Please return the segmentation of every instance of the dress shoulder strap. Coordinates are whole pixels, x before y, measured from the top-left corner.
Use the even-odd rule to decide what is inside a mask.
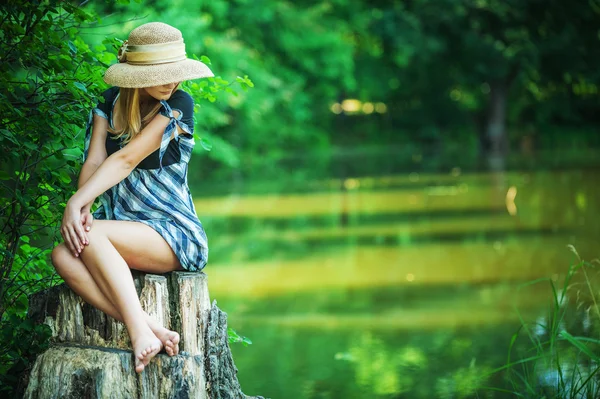
[[[172,109],[166,100],[160,100],[163,107],[160,112],[163,116],[169,117],[170,121],[163,134],[159,154],[160,169],[162,170],[162,162],[163,156],[168,146],[172,136],[180,145],[182,161],[188,163],[194,144],[193,133],[188,125],[181,120],[182,114],[175,117]],[[178,125],[188,136],[182,141],[177,127]]]

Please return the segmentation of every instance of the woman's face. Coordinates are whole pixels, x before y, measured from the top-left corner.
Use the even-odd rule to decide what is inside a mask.
[[[141,92],[140,94],[144,95],[144,93],[158,100],[168,100],[179,84],[180,83],[173,83],[157,86],[142,88]]]

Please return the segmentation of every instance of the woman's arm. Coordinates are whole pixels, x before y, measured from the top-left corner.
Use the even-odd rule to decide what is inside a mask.
[[[93,119],[93,126],[92,133],[86,159],[80,171],[77,189],[81,188],[104,161],[107,157],[106,147],[105,143],[107,135],[108,123],[107,119],[98,115],[94,114]],[[93,217],[90,211],[94,201],[92,200],[81,209],[81,222],[85,231],[90,231],[93,221]],[[87,235],[83,244],[87,244],[89,241]]]
[[[94,173],[107,157],[105,142],[107,135],[108,121],[99,115],[93,114],[93,123],[89,147],[87,150],[87,156],[79,174],[78,185],[78,189],[84,185]],[[87,244],[88,240],[86,234],[74,235],[72,229],[68,229],[66,223],[66,216],[72,213],[67,207],[63,216],[63,220],[60,231],[67,246],[76,257],[83,248],[83,245]],[[95,198],[94,198],[81,209],[78,216],[79,224],[87,230],[91,228],[92,217],[89,211]]]
[[[78,182],[78,189],[82,187],[89,179],[103,162],[106,160],[107,156],[106,148],[105,144],[107,135],[108,121],[104,118],[98,115],[93,115],[93,128],[87,157],[80,172]],[[89,210],[95,199],[86,204],[87,209]]]
[[[161,140],[165,129],[170,121],[170,119],[162,115],[158,114],[154,118],[142,131],[123,148],[109,156],[96,170],[93,174],[71,198],[69,202],[81,209],[85,205],[107,190],[125,179],[142,160],[155,151],[160,148]]]
[[[167,117],[158,114],[142,131],[123,148],[109,156],[94,170],[67,203],[63,224],[65,241],[75,255],[78,256],[87,240],[79,216],[83,208],[95,200],[95,198],[125,179],[142,160],[155,151],[160,148],[161,140],[165,129],[171,120]],[[86,174],[96,166],[92,163],[86,170]],[[81,183],[86,176],[79,178]],[[68,236],[71,242],[66,242]]]

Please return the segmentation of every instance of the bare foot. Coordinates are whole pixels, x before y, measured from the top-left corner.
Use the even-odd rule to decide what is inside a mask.
[[[180,337],[178,333],[174,331],[168,330],[167,328],[160,326],[151,326],[154,333],[164,346],[166,352],[169,356],[173,356],[179,354],[179,347]]]
[[[136,372],[141,373],[148,364],[152,358],[158,354],[161,348],[161,341],[153,334],[149,333],[138,337],[134,340],[132,345],[135,358],[135,368]]]

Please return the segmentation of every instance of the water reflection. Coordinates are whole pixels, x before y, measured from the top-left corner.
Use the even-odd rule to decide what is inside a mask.
[[[574,257],[566,247],[572,243],[585,259],[596,257],[600,228],[597,222],[600,194],[595,171],[582,169],[495,173],[468,173],[456,167],[446,174],[409,173],[390,176],[316,180],[299,187],[288,187],[274,191],[249,188],[250,193],[232,193],[216,197],[196,197],[196,208],[211,238],[211,263],[208,270],[211,295],[229,315],[229,324],[253,340],[253,346],[233,348],[245,392],[277,398],[371,398],[386,397],[435,398],[474,397],[476,387],[503,384],[486,376],[488,371],[505,363],[510,339],[519,323],[519,317],[535,319],[552,302],[549,286],[535,285],[519,291],[517,285],[541,277],[553,277],[558,284]],[[503,397],[487,392],[485,397]]]

